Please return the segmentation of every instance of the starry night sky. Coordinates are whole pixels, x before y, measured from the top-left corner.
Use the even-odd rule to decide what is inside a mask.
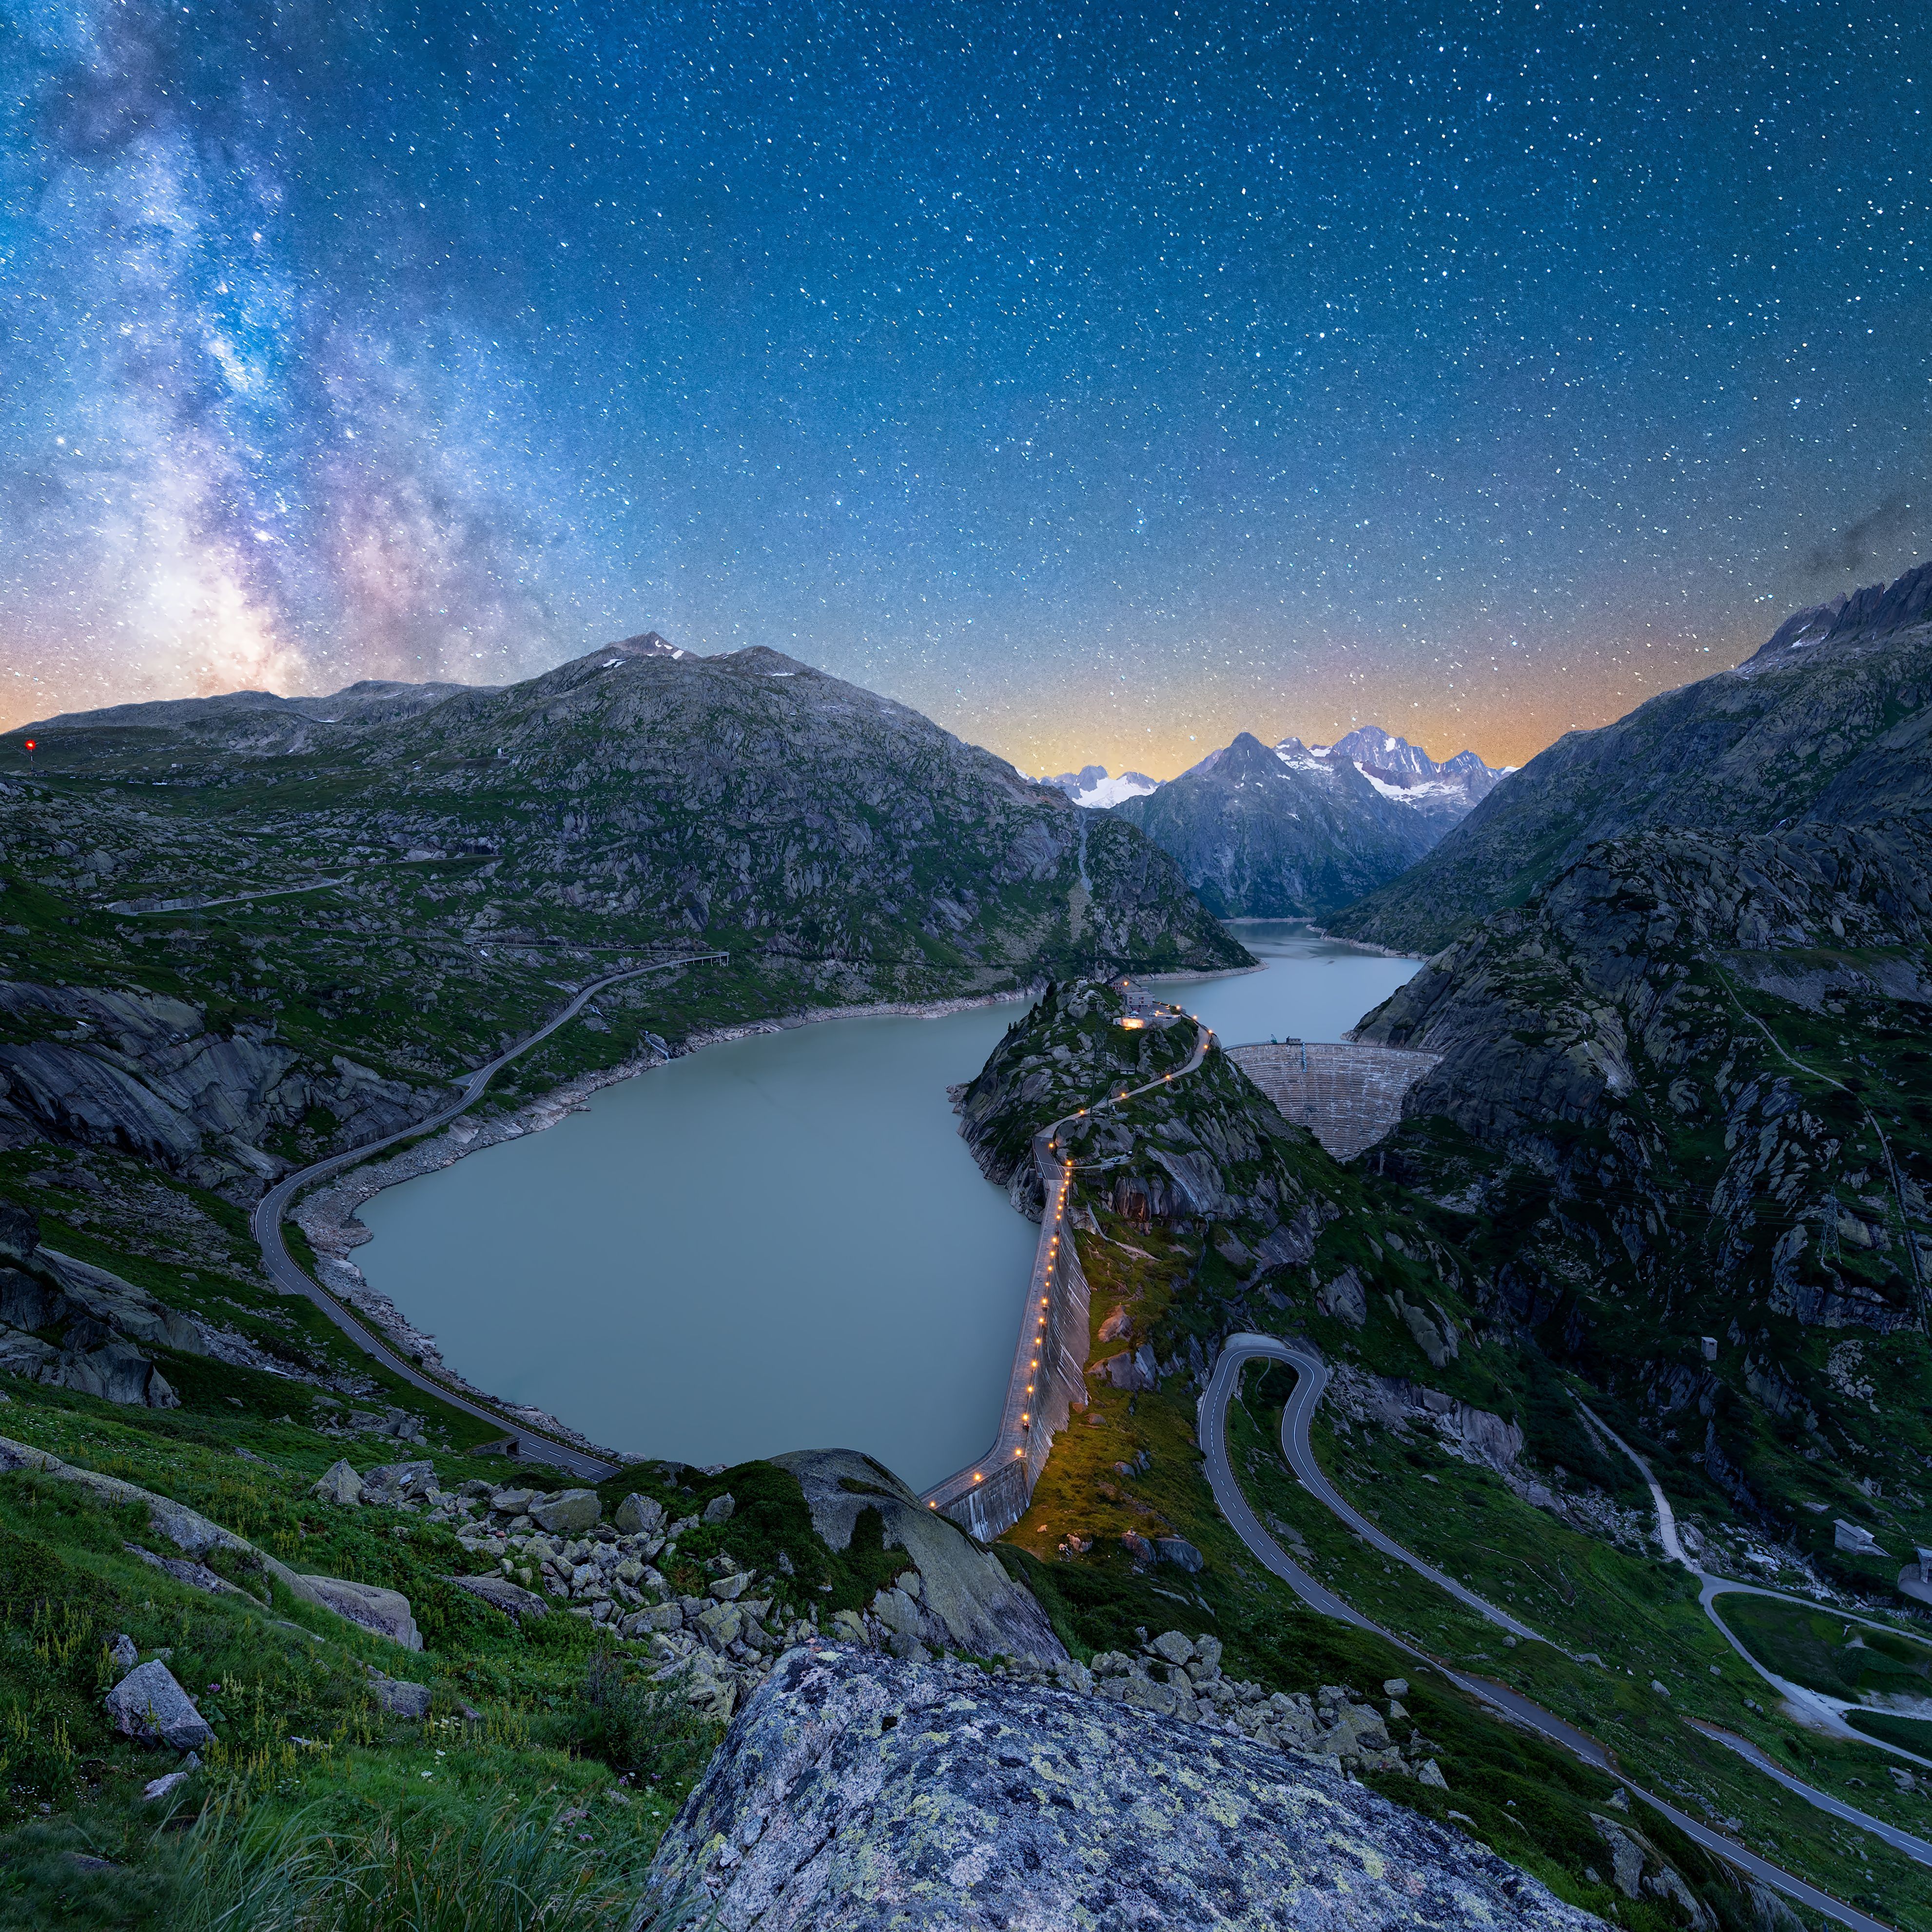
[[[1742,656],[1792,608],[1932,555],[1932,16],[1919,7],[1838,4],[1182,5],[387,6],[302,0],[0,0],[0,713],[9,724],[82,705],[252,686],[325,691],[364,675],[503,682],[647,627],[704,652],[765,643],[902,698],[1035,772],[1095,760],[1166,776],[1243,728],[1323,740],[1362,721],[1502,763]]]

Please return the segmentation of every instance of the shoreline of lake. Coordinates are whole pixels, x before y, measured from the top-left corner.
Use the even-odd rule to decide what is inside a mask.
[[[910,1048],[902,1042],[754,1062],[699,1083],[670,1125],[655,1098],[626,1101],[611,1126],[561,1154],[510,1168],[508,1194],[475,1180],[365,1222],[361,1210],[404,1181],[454,1168],[464,1157],[559,1126],[602,1092],[671,1064],[654,1052],[584,1074],[494,1119],[464,1116],[411,1149],[353,1167],[302,1202],[295,1217],[314,1246],[323,1283],[408,1354],[518,1420],[620,1462],[719,1454],[776,1453],[757,1444],[788,1414],[797,1431],[887,1436],[910,1468],[930,1447],[912,1448],[974,1406],[963,1358],[978,1354],[994,1325],[975,1309],[1000,1301],[1005,1266],[979,1205],[952,1193],[924,1097],[893,1085]],[[1256,965],[1219,971],[1145,976],[1149,981],[1220,982],[1243,1011],[1226,1010],[1225,1038],[1261,1038],[1279,1022],[1321,1038],[1341,994],[1352,1022],[1382,995],[1321,987],[1303,964],[1370,962],[1382,953],[1290,921],[1230,924],[1258,943]],[[911,1300],[879,1285],[875,1243],[849,1238],[812,1203],[843,1200],[852,1177],[901,1156],[848,1148],[845,1167],[827,1172],[814,1113],[835,1142],[857,1112],[890,1120],[916,1098],[904,1118],[907,1168],[894,1188],[926,1214],[894,1237]],[[1039,983],[986,994],[808,1009],[692,1034],[670,1058],[682,1062],[704,1048],[798,1033],[828,1020],[938,1019],[1037,998]],[[741,1204],[752,1220],[782,1220],[790,1245],[760,1250],[686,1149],[708,1143],[750,1149],[760,1184]],[[715,1359],[730,1323],[692,1314],[692,1295],[764,1304],[758,1339],[736,1367]],[[886,1400],[868,1408],[852,1389],[830,1406],[845,1369],[822,1358],[834,1332],[876,1356]],[[632,1400],[648,1426],[675,1432],[650,1451],[611,1450],[560,1420],[556,1411],[588,1409],[590,1426],[622,1437]],[[932,1424],[908,1425],[903,1387],[928,1375],[934,1346],[942,1357]],[[943,1074],[935,1092],[975,1074],[988,1042],[978,1042]],[[819,1330],[796,1334],[785,1372],[766,1359],[809,1308]],[[721,1125],[716,1105],[720,1087],[742,1094],[754,1114]],[[691,1388],[740,1390],[745,1415],[724,1420],[736,1403],[695,1405]],[[380,1230],[388,1260],[367,1276],[351,1257]],[[566,1325],[530,1330],[534,1357],[521,1350],[521,1332],[542,1305]],[[559,1336],[574,1322],[598,1346],[566,1354]],[[694,1248],[694,1217],[723,1213],[716,1234]],[[473,1380],[445,1360],[438,1330],[476,1372]],[[929,1232],[951,1219],[956,1240],[934,1249]],[[536,1400],[512,1402],[485,1387],[500,1381]],[[874,1088],[854,1089],[851,1066],[869,1066]],[[688,1371],[675,1387],[662,1384],[673,1356]],[[1272,974],[1286,964],[1292,981],[1273,992]],[[774,1142],[772,1106],[791,1123]],[[802,1389],[781,1387],[794,1359]]]
[[[574,1076],[505,1114],[479,1119],[467,1113],[418,1143],[391,1156],[351,1166],[299,1199],[289,1215],[310,1244],[322,1286],[374,1328],[392,1346],[463,1394],[575,1447],[622,1464],[654,1460],[598,1444],[545,1408],[508,1401],[472,1382],[447,1363],[434,1334],[416,1327],[388,1296],[374,1286],[350,1257],[375,1237],[359,1217],[360,1209],[383,1192],[413,1179],[447,1169],[470,1154],[554,1127],[574,1113],[585,1112],[593,1094],[710,1047],[831,1021],[892,1017],[927,1019],[1038,998],[1043,981],[1014,991],[923,1002],[891,1001],[812,1009],[689,1034],[668,1058],[651,1052]]]

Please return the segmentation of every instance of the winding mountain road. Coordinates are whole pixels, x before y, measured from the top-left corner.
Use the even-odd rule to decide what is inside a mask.
[[[148,916],[208,910],[226,906],[335,888],[349,883],[354,874],[316,878],[277,888],[262,889],[216,898],[188,897],[163,900],[148,906],[128,900],[105,903],[99,910],[123,916]]]
[[[1832,1697],[1779,1676],[1760,1661],[1724,1621],[1714,1607],[1714,1599],[1724,1594],[1751,1595],[1789,1604],[1808,1612],[1826,1611],[1835,1619],[1895,1636],[1895,1628],[1837,1606],[1706,1571],[1686,1550],[1678,1535],[1671,1504],[1648,1461],[1580,1400],[1576,1406],[1594,1427],[1636,1466],[1649,1490],[1656,1516],[1658,1534],[1667,1559],[1687,1569],[1700,1582],[1700,1608],[1742,1661],[1790,1706],[1804,1721],[1844,1740],[1874,1747],[1926,1769],[1932,1769],[1932,1760],[1849,1725],[1843,1713],[1860,1707],[1850,1700]],[[1713,1730],[1711,1733],[1757,1762],[1752,1748]],[[1845,1810],[1838,1802],[1821,1792],[1815,1801],[1826,1810]],[[1790,1782],[1786,1774],[1779,1772],[1780,1781]],[[1928,1744],[1932,1744],[1932,1726],[1928,1726]]]
[[[1309,1424],[1328,1382],[1328,1371],[1317,1355],[1273,1336],[1244,1332],[1228,1337],[1199,1403],[1198,1434],[1216,1503],[1250,1552],[1314,1610],[1376,1634],[1400,1651],[1441,1673],[1465,1691],[1622,1782],[1694,1842],[1800,1904],[1858,1932],[1892,1932],[1886,1924],[1779,1868],[1626,1778],[1606,1748],[1574,1726],[1507,1687],[1458,1672],[1362,1614],[1292,1561],[1256,1517],[1232,1472],[1226,1445],[1226,1417],[1244,1368],[1253,1360],[1280,1361],[1297,1370],[1297,1388],[1283,1410],[1282,1450],[1303,1486],[1358,1534],[1514,1635],[1546,1640],[1384,1536],[1337,1496],[1313,1457],[1309,1440]],[[1780,1774],[1778,1780],[1826,1810],[1880,1836],[1906,1854],[1932,1864],[1932,1846]]]
[[[542,1459],[573,1474],[598,1481],[616,1473],[622,1466],[556,1439],[513,1412],[458,1392],[404,1358],[298,1264],[288,1250],[283,1226],[288,1208],[302,1190],[346,1167],[361,1163],[389,1148],[439,1130],[474,1106],[497,1072],[534,1048],[576,1016],[596,994],[615,983],[655,972],[729,957],[716,952],[682,956],[606,974],[581,988],[546,1023],[491,1060],[463,1077],[456,1102],[396,1132],[311,1164],[287,1174],[266,1193],[254,1210],[250,1227],[270,1277],[281,1292],[305,1296],[350,1341],[411,1384],[467,1414],[514,1433],[524,1447],[540,1447]]]

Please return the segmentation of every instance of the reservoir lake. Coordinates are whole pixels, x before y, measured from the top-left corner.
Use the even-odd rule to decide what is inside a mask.
[[[438,1342],[450,1366],[502,1400],[541,1406],[610,1448],[706,1466],[795,1450],[838,1445],[869,1453],[919,1490],[979,1456],[997,1429],[1038,1232],[980,1172],[958,1132],[945,1089],[972,1078],[1022,1006],[1012,1003],[926,1019],[889,1016],[826,1022],[708,1047],[600,1091],[554,1127],[482,1150],[375,1196],[360,1212],[374,1238],[355,1255],[366,1278]],[[1159,987],[1234,1045],[1286,1036],[1334,1040],[1414,973],[1420,962],[1368,954],[1314,936],[1299,922],[1240,922],[1229,926],[1266,970]]]

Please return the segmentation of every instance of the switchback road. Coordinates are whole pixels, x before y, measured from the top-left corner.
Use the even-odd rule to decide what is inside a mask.
[[[1759,1660],[1723,1620],[1714,1606],[1716,1598],[1729,1594],[1762,1597],[1810,1612],[1826,1611],[1835,1619],[1896,1635],[1895,1628],[1832,1605],[1706,1571],[1685,1549],[1678,1533],[1671,1505],[1648,1461],[1580,1400],[1576,1406],[1590,1424],[1637,1467],[1650,1492],[1657,1520],[1658,1535],[1667,1559],[1685,1568],[1700,1581],[1700,1606],[1724,1640],[1750,1669],[1774,1689],[1806,1724],[1842,1739],[1877,1748],[1924,1768],[1932,1769],[1932,1760],[1850,1726],[1843,1714],[1860,1707],[1847,1700],[1832,1697],[1779,1676]],[[1872,1820],[1821,1793],[1814,1802],[1865,1824],[1922,1862],[1932,1862],[1927,1842]],[[1740,1752],[1756,1762],[1750,1747]],[[1932,1745],[1932,1726],[1928,1726],[1928,1744]],[[1714,1732],[1732,1744],[1730,1734]],[[1781,1782],[1790,1782],[1786,1774],[1778,1772]]]
[[[1402,1652],[1444,1675],[1457,1687],[1628,1785],[1631,1791],[1702,1847],[1729,1862],[1753,1879],[1858,1932],[1892,1932],[1891,1928],[1757,1856],[1626,1778],[1606,1748],[1564,1720],[1506,1687],[1458,1672],[1366,1617],[1295,1564],[1256,1519],[1233,1474],[1226,1447],[1226,1415],[1246,1365],[1254,1360],[1280,1361],[1297,1370],[1298,1389],[1283,1412],[1282,1450],[1303,1485],[1358,1534],[1513,1633],[1538,1636],[1386,1538],[1339,1498],[1315,1462],[1308,1444],[1308,1421],[1327,1382],[1325,1367],[1313,1354],[1272,1336],[1245,1332],[1228,1338],[1199,1405],[1198,1434],[1216,1503],[1250,1552],[1315,1610],[1372,1632]],[[1891,1839],[1894,1828],[1860,1813],[1849,1820]],[[1850,1810],[1832,1800],[1824,1808],[1841,1816]],[[1809,1799],[1811,1788],[1780,1778]]]

